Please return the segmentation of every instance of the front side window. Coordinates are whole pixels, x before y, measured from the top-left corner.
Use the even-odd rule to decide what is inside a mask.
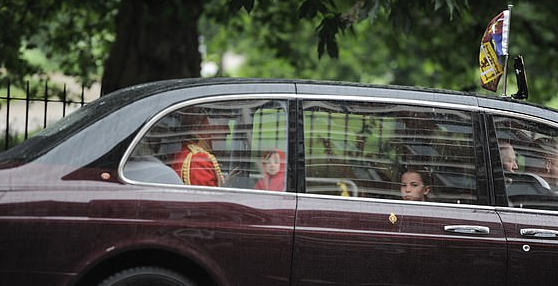
[[[495,116],[494,120],[496,128],[496,134],[498,141],[499,152],[506,192],[509,205],[518,208],[526,208],[558,210],[558,127],[523,119],[501,116]]]
[[[279,191],[285,191],[286,182],[287,123],[286,102],[271,100],[243,100],[206,103],[181,108],[160,119],[143,137],[124,166],[123,174],[125,178],[140,182],[219,187],[227,187]]]
[[[307,101],[304,105],[304,125],[306,164],[306,185],[308,193],[348,196],[456,203],[482,203],[477,188],[477,177],[471,113],[466,111],[395,104],[334,101],[327,102]]]

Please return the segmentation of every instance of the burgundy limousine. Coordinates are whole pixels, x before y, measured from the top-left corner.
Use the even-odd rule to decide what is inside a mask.
[[[408,285],[473,286],[552,285],[558,281],[558,120],[558,111],[511,99],[432,89],[317,81],[249,79],[186,79],[149,83],[117,91],[88,104],[19,145],[0,154],[0,285],[35,286],[321,286],[344,285]]]

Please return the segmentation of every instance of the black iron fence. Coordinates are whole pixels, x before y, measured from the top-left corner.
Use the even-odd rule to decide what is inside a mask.
[[[48,124],[53,122],[87,103],[85,99],[85,88],[81,86],[81,93],[71,97],[76,99],[69,98],[69,93],[65,83],[61,90],[49,89],[48,82],[44,81],[44,87],[42,90],[34,88],[32,92],[28,81],[23,95],[14,95],[14,89],[9,82],[4,86],[0,86],[0,90],[6,89],[0,93],[0,123],[2,123],[0,127],[0,152],[6,150],[22,141],[26,140],[32,133],[47,127]]]

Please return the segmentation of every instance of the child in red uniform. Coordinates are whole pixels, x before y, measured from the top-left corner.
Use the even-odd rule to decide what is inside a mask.
[[[209,130],[214,132],[223,131],[224,127],[215,125],[213,126],[210,125],[208,116],[202,112],[186,117],[186,125],[194,135],[192,138],[184,142],[182,150],[175,159],[172,167],[178,174],[182,180],[186,185],[215,186],[223,186],[225,180],[221,171],[218,161],[211,152],[211,134],[206,134],[204,138],[201,137],[202,130],[205,131]]]
[[[273,149],[265,152],[262,157],[262,169],[264,177],[257,182],[254,189],[262,190],[281,191],[285,191],[285,153],[277,149]]]
[[[178,156],[176,161],[173,165],[173,169],[177,172],[182,179],[185,185],[215,186],[222,186],[224,181],[223,175],[216,159],[208,150],[211,150],[202,142],[187,142],[182,152]]]

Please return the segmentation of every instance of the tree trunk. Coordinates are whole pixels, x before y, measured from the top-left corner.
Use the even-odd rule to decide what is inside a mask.
[[[180,0],[168,1],[146,0],[122,0],[116,19],[116,38],[104,66],[102,85],[103,94],[131,85],[152,81],[175,78],[194,77],[199,77],[201,68],[201,56],[198,50],[198,21],[203,8],[203,0]]]

